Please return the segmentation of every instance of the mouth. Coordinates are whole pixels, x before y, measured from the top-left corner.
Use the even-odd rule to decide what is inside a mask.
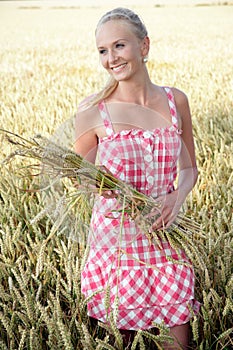
[[[123,69],[127,64],[128,63],[126,63],[113,67],[110,68],[115,72],[117,72]]]

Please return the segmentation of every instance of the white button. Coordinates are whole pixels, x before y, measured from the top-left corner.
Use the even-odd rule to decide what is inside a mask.
[[[147,131],[143,132],[144,139],[145,138],[150,138],[151,136],[150,132],[148,131]]]
[[[150,162],[151,162],[153,158],[151,154],[149,154],[145,156],[145,161]]]
[[[147,181],[149,182],[147,183],[153,184],[154,182],[154,177],[152,176],[148,176]]]

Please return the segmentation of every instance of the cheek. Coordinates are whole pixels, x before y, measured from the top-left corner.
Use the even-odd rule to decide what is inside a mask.
[[[125,50],[121,52],[121,56],[125,58],[129,58],[129,59],[133,57],[134,55],[133,50],[130,48],[126,48]]]
[[[124,57],[129,60],[137,61],[140,60],[141,55],[139,51],[140,50],[135,49],[137,48],[133,48],[130,50],[126,50],[125,53]]]
[[[99,60],[101,65],[105,68],[107,68],[107,57],[101,55]]]

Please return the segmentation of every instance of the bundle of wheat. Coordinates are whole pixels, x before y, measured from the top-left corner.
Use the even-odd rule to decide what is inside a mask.
[[[116,191],[120,206],[118,210],[129,215],[140,224],[150,243],[160,244],[161,240],[168,240],[172,247],[178,250],[182,247],[190,259],[202,269],[204,265],[203,259],[200,254],[200,238],[201,234],[200,225],[182,213],[179,214],[175,222],[169,228],[160,230],[151,230],[152,221],[148,214],[155,211],[160,212],[161,204],[153,199],[138,191],[128,184],[123,182],[69,149],[61,146],[40,135],[35,136],[29,140],[9,131],[1,130],[5,134],[8,141],[18,148],[3,161],[6,163],[16,156],[27,157],[34,160],[40,160],[39,164],[30,164],[29,167],[34,168],[40,166],[40,173],[42,172],[61,179],[68,178],[94,192],[98,192],[100,195],[105,191]]]

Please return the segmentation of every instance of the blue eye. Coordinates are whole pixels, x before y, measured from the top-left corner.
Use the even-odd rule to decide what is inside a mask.
[[[121,48],[125,46],[125,45],[121,43],[117,43],[119,44],[116,44],[116,48]]]
[[[106,50],[105,49],[101,49],[100,51],[99,49],[99,54],[101,54],[101,55],[106,53]]]

